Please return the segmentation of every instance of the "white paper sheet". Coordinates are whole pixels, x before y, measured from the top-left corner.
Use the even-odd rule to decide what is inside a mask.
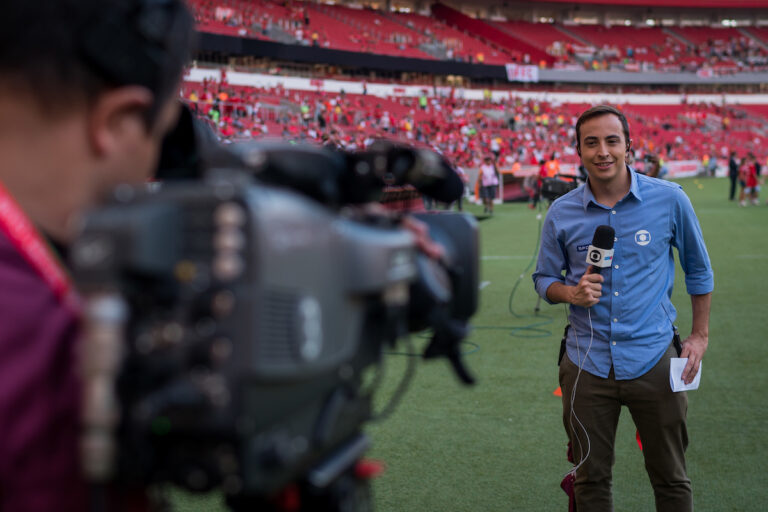
[[[690,384],[685,384],[682,378],[682,373],[687,363],[688,358],[670,358],[670,379],[671,389],[675,392],[698,389],[702,372],[702,363],[700,363],[699,369],[693,380]]]

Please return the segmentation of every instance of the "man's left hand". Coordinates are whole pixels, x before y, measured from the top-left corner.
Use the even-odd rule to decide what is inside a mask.
[[[694,379],[699,370],[703,355],[707,348],[708,344],[708,337],[700,334],[693,333],[683,341],[682,346],[681,358],[689,358],[682,374],[682,378],[685,384],[690,384]]]
[[[426,223],[419,220],[412,216],[405,214],[400,220],[401,226],[412,234],[417,248],[431,259],[438,260],[444,256],[445,250],[442,245],[432,239],[429,233],[429,227]],[[395,214],[391,211],[386,209],[379,203],[367,203],[359,207],[359,210],[369,215],[386,217],[390,217]]]

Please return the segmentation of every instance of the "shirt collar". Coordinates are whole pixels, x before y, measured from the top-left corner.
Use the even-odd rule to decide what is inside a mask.
[[[639,187],[639,182],[637,173],[631,166],[627,165],[627,169],[630,175],[630,189],[627,196],[634,196],[637,200],[642,201],[642,198]],[[582,200],[585,213],[590,202],[596,205],[599,205],[594,196],[589,185],[589,181],[588,180],[584,187]]]

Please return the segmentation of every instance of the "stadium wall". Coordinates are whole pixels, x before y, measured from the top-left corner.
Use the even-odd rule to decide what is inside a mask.
[[[226,81],[232,85],[265,88],[281,87],[285,89],[337,93],[344,92],[352,94],[367,94],[379,97],[415,97],[423,95],[432,96],[448,96],[452,93],[458,97],[473,100],[484,100],[484,89],[466,88],[433,87],[418,85],[368,83],[363,81],[307,78],[264,74],[226,71]],[[594,104],[600,103],[642,105],[679,105],[683,103],[709,103],[733,105],[768,105],[768,94],[662,94],[558,92],[514,90],[495,90],[490,92],[492,101],[499,102],[513,97],[522,99],[561,103]],[[188,70],[185,80],[192,82],[201,82],[206,79],[221,82],[222,70],[196,67]]]
[[[393,72],[414,72],[441,75],[457,75],[475,79],[487,79],[506,81],[508,77],[506,68],[502,66],[458,62],[397,57],[290,44],[205,33],[198,33],[199,51],[234,56],[252,56],[294,62],[328,64],[344,67]],[[719,75],[712,73],[684,73],[596,71],[551,69],[539,69],[537,81],[542,82],[619,85],[678,85],[695,84],[730,85],[768,83],[768,73],[764,72]]]
[[[459,62],[397,57],[367,53],[328,49],[320,47],[284,44],[276,42],[226,36],[216,34],[200,33],[198,46],[200,51],[217,53],[233,56],[249,56],[294,62],[326,64],[352,68],[394,72],[407,72],[430,73],[440,75],[458,75],[478,79],[487,79],[506,80],[506,69],[502,66],[497,66]]]

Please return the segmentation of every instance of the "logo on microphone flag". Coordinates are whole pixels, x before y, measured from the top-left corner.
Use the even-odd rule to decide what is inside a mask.
[[[590,244],[587,255],[587,263],[598,267],[605,268],[610,266],[614,253],[614,249],[605,249],[591,245]]]

